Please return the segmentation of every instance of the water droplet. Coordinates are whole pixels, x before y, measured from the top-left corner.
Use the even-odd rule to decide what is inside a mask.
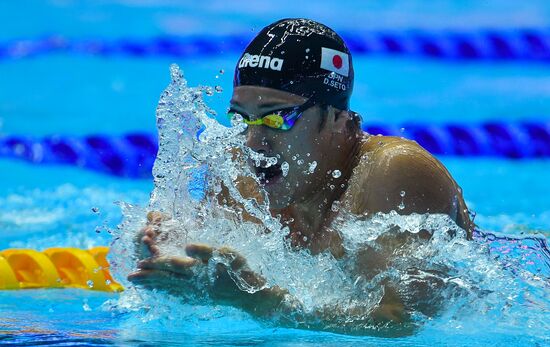
[[[91,307],[89,306],[87,302],[84,302],[83,307],[82,305],[83,310],[88,312],[91,311]]]
[[[338,170],[334,170],[332,173],[332,177],[335,178],[339,178],[341,176],[341,172]]]
[[[401,191],[400,194],[401,197],[405,197],[406,193],[405,191]]]
[[[97,233],[101,233],[102,227],[101,226],[97,226],[95,229],[96,234]]]
[[[309,47],[308,49],[307,47],[305,50],[306,53],[309,53],[310,51]]]
[[[224,74],[224,69],[220,69],[219,72],[220,74]]]
[[[335,186],[331,184],[330,186],[329,186],[331,190],[334,190]]]
[[[296,156],[292,156],[292,160],[295,161],[296,161],[297,157]]]
[[[310,153],[306,153],[306,156],[309,157],[310,155]]]
[[[94,282],[91,280],[89,280],[85,283],[87,284],[89,288],[93,288],[94,286]]]
[[[331,207],[331,209],[334,213],[335,212],[339,211],[340,207],[340,201],[334,201]]]
[[[316,161],[312,161],[314,162],[309,163],[308,171],[309,173],[313,173],[315,170],[317,166],[317,162]]]
[[[94,213],[98,214],[100,211],[101,210],[97,207],[92,207],[92,209],[91,209],[93,213]]]
[[[220,86],[215,86],[215,90],[217,93],[221,93],[223,90],[224,89]]]
[[[281,168],[283,176],[284,177],[286,177],[288,173],[289,169],[289,165],[286,161],[281,164]]]
[[[403,201],[398,205],[398,209],[401,210],[403,210],[405,207],[405,205]]]
[[[297,162],[298,165],[302,165],[304,162],[305,161],[301,159],[300,158]]]
[[[106,285],[110,285],[111,284],[111,280],[107,279],[105,282]]]

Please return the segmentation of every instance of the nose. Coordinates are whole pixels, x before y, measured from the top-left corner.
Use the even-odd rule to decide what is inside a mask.
[[[272,149],[268,136],[267,136],[265,127],[261,126],[249,126],[247,132],[246,145],[250,148],[256,152],[265,154],[270,153]]]

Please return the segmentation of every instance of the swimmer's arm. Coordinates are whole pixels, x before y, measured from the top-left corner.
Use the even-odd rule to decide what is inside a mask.
[[[444,166],[434,157],[413,141],[402,140],[397,144],[392,144],[376,154],[377,164],[368,174],[364,181],[364,204],[366,212],[380,212],[387,213],[393,210],[403,215],[415,213],[447,214],[461,227],[467,231],[469,236],[474,226],[470,219],[459,187]]]
[[[136,285],[169,293],[186,300],[208,293],[217,304],[227,305],[239,308],[257,318],[271,321],[284,326],[304,329],[323,330],[345,333],[367,333],[366,328],[378,323],[402,322],[402,312],[401,308],[383,298],[377,308],[373,310],[362,306],[343,307],[338,305],[328,305],[312,311],[304,310],[303,305],[285,289],[275,285],[267,286],[264,278],[253,271],[248,267],[246,259],[234,250],[224,247],[216,249],[207,245],[199,244],[190,244],[186,246],[186,257],[156,255],[138,262],[138,270],[128,275],[128,279]],[[205,273],[198,269],[207,265],[214,254],[227,260],[215,264],[214,276],[210,281],[200,276]],[[154,244],[153,240],[146,242],[149,246]],[[147,237],[152,238],[150,231]],[[246,290],[241,287],[244,283]]]
[[[269,307],[264,306],[262,311],[263,315],[259,315],[254,312],[248,312],[260,318],[270,317],[282,326],[301,329],[331,331],[337,333],[360,335],[378,335],[390,337],[412,334],[412,325],[409,318],[405,312],[403,305],[394,301],[386,295],[382,299],[374,308],[370,305],[354,304],[347,306],[343,306],[339,304],[330,304],[308,311],[304,310],[302,304],[285,290],[279,288],[270,294],[271,302]]]

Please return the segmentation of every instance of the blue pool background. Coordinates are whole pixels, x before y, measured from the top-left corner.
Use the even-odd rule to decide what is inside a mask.
[[[0,2],[0,42],[30,41],[57,36],[75,40],[110,41],[124,39],[143,41],[159,36],[221,38],[225,35],[252,36],[265,25],[281,17],[304,16],[323,22],[338,31],[358,34],[375,30],[469,31],[488,28],[498,30],[521,28],[550,29],[550,5],[544,1],[531,1],[527,4],[514,1],[444,1],[433,4],[422,1],[392,1],[364,4],[360,1],[316,1],[296,7],[293,1],[254,3],[243,1],[213,1],[184,4],[177,1],[128,0],[95,2],[57,0],[22,4],[15,2]],[[130,132],[155,132],[155,109],[160,93],[169,81],[168,65],[177,62],[191,85],[220,85],[225,92],[207,98],[207,102],[220,113],[224,111],[231,92],[232,72],[238,56],[234,51],[183,57],[84,54],[64,51],[26,57],[0,57],[0,134],[34,136],[68,135],[81,136],[93,134],[118,135]],[[356,78],[352,108],[362,114],[365,122],[399,125],[412,121],[434,124],[453,122],[468,124],[497,120],[503,122],[526,120],[550,121],[550,63],[523,61],[450,61],[417,57],[358,54],[354,56]],[[152,186],[151,179],[129,180],[68,166],[37,165],[0,157],[0,248],[25,247],[40,249],[53,246],[88,247],[110,243],[109,229],[120,223],[121,213],[114,200],[146,205]],[[476,221],[483,229],[506,234],[550,234],[550,159],[511,160],[502,158],[465,158],[441,156],[442,160],[463,189],[468,204],[477,214]],[[27,343],[57,339],[61,342],[81,338],[89,343],[125,343],[116,317],[99,307],[114,295],[69,290],[65,291],[0,292],[0,342]],[[282,332],[272,341],[264,331],[244,338],[247,342],[307,343],[385,343],[378,339],[360,339],[310,332]],[[462,330],[440,337],[399,340],[411,344],[460,342]],[[229,331],[217,335],[210,330],[213,344],[238,343],[240,334]],[[479,334],[474,338],[477,345],[499,341],[499,337]],[[161,341],[161,329],[153,329],[152,341]],[[208,342],[208,338],[191,342]],[[97,206],[99,213],[91,212]]]

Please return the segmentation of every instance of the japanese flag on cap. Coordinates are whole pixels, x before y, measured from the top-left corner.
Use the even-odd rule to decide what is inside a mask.
[[[330,71],[337,73],[344,76],[348,77],[349,71],[349,59],[348,54],[333,49],[322,47],[321,68]]]

